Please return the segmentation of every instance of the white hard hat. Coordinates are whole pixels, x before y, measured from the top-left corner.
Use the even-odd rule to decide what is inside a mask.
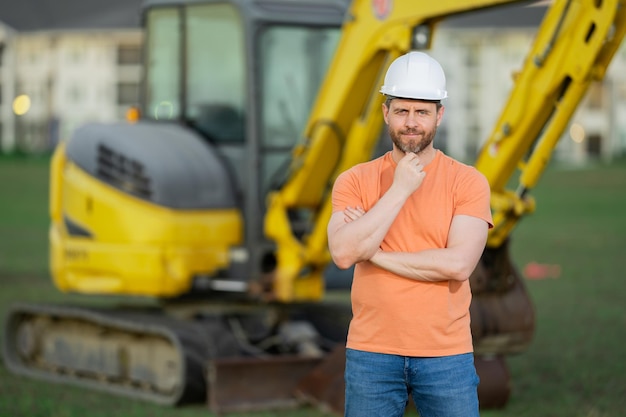
[[[447,97],[445,74],[440,64],[434,59],[428,55],[422,52],[413,51],[399,57],[393,61],[389,67],[385,76],[384,83],[380,91],[383,94],[391,97],[426,100],[441,100]]]

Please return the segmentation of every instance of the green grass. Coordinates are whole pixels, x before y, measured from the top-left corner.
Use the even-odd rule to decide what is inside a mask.
[[[3,157],[0,161],[0,234],[3,238],[0,242],[0,274],[18,273],[22,275],[33,275],[42,276],[47,269],[46,263],[48,211],[47,197],[48,185],[47,181],[49,157],[29,158]]]
[[[537,212],[523,219],[513,234],[511,247],[513,258],[520,269],[529,262],[557,264],[563,269],[558,279],[527,281],[537,314],[536,333],[530,348],[522,354],[508,358],[512,384],[511,398],[505,409],[484,411],[482,417],[619,417],[626,413],[626,283],[624,275],[626,263],[626,163],[583,169],[569,169],[552,165],[533,194],[537,201]],[[82,297],[61,294],[51,285],[47,269],[47,192],[48,158],[0,158],[0,313],[4,319],[6,309],[12,301],[77,301]],[[56,417],[101,416],[202,417],[211,415],[204,403],[179,408],[163,407],[70,386],[47,383],[13,375],[0,362],[0,417]],[[319,417],[326,415],[310,407],[297,410],[232,415],[237,416]],[[107,302],[93,296],[92,302]]]
[[[527,282],[537,313],[536,333],[532,346],[522,355],[509,359],[513,380],[513,395],[505,411],[484,413],[485,417],[514,416],[555,416],[608,417],[625,415],[626,411],[626,283],[623,276],[626,265],[626,165],[622,162],[612,166],[581,170],[553,169],[548,172],[536,191],[537,212],[522,221],[513,235],[513,256],[520,267],[531,261],[561,265],[561,278]]]

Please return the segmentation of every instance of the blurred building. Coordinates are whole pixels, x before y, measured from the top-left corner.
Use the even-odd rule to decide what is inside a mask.
[[[142,35],[140,29],[140,0],[21,0],[0,2],[0,149],[4,151],[21,150],[27,152],[49,151],[60,138],[67,137],[76,126],[88,120],[103,121],[119,120],[130,105],[137,104],[141,74],[141,55]]]
[[[77,126],[87,121],[112,121],[122,119],[127,109],[138,102],[141,73],[141,59],[140,0],[22,0],[0,3],[0,150],[48,151],[62,138],[67,138]],[[506,7],[445,20],[435,37],[432,54],[441,61],[447,73],[450,98],[446,103],[446,116],[440,132],[438,145],[457,158],[470,161],[490,134],[511,88],[513,74],[520,69],[546,9],[545,5]],[[573,118],[555,152],[555,158],[579,163],[626,154],[626,118],[618,116],[626,113],[626,44],[615,57],[603,82],[593,84],[585,100]]]

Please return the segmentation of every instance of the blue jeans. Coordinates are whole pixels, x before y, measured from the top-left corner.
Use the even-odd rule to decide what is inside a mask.
[[[400,417],[404,415],[410,394],[413,399],[420,417],[479,417],[477,390],[479,379],[474,366],[474,358],[472,353],[441,357],[411,357],[367,352],[351,349],[346,349],[345,390],[345,417]]]

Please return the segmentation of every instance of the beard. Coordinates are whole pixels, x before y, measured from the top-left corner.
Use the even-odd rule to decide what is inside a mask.
[[[412,152],[418,154],[432,143],[436,134],[437,128],[436,125],[433,130],[427,132],[417,129],[393,130],[389,129],[389,135],[394,145],[403,152],[406,153]],[[402,135],[408,135],[421,134],[421,139],[417,140],[402,141]]]

